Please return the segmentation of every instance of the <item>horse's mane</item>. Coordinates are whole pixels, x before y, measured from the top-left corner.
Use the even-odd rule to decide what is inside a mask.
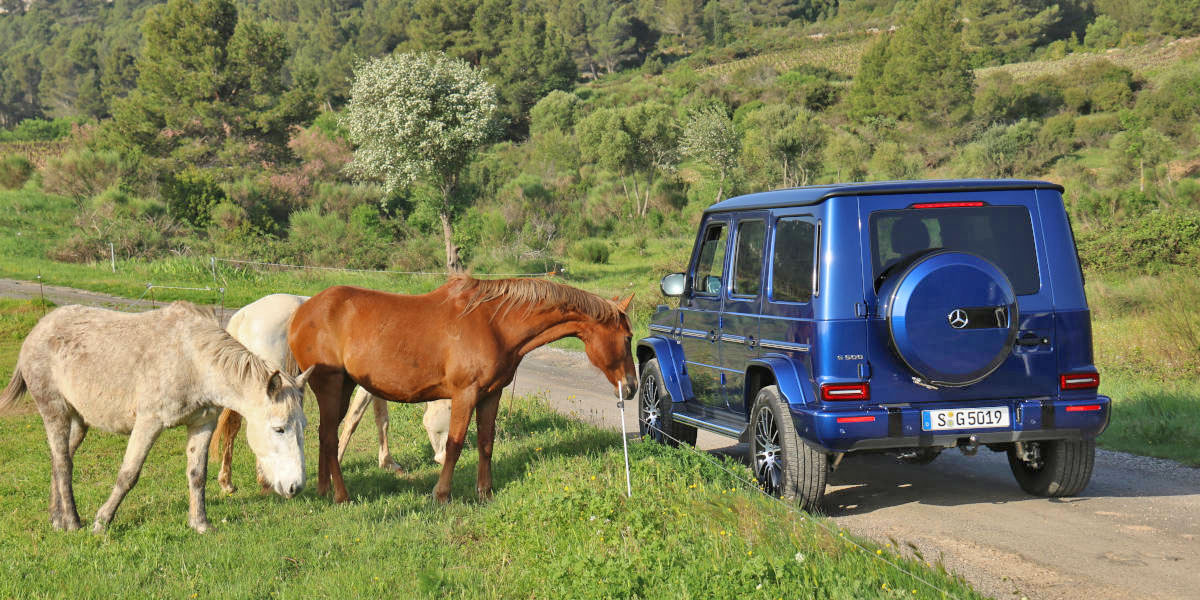
[[[214,309],[201,307],[188,302],[177,301],[168,306],[166,310],[184,311],[203,323],[191,329],[198,349],[212,360],[226,378],[234,378],[238,381],[254,381],[266,383],[274,371],[267,363],[254,354],[219,326]]]
[[[489,280],[480,280],[465,274],[451,275],[446,285],[450,294],[466,300],[462,315],[470,313],[485,303],[500,299],[494,314],[498,315],[523,306],[527,312],[538,306],[554,306],[569,310],[575,310],[604,324],[621,319],[622,313],[613,302],[589,292],[566,285],[542,279],[524,278]]]

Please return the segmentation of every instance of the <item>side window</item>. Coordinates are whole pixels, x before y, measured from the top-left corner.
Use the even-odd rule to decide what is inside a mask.
[[[736,250],[732,275],[733,279],[732,295],[754,296],[759,293],[761,282],[761,272],[763,252],[765,237],[765,221],[759,220],[741,221],[738,226]]]
[[[815,277],[815,224],[811,221],[794,218],[784,218],[777,222],[774,241],[772,273],[772,300],[787,302],[809,302],[813,294],[813,284]]]
[[[727,233],[727,228],[723,223],[709,227],[705,234],[693,278],[693,293],[703,295],[714,295],[719,294],[722,281],[721,277],[724,264]]]

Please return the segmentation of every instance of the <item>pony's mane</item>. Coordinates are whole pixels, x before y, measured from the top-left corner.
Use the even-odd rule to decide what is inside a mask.
[[[575,310],[600,322],[607,323],[619,320],[623,314],[614,303],[595,294],[566,285],[542,279],[524,278],[489,280],[480,280],[465,274],[455,274],[450,277],[447,284],[449,294],[465,299],[465,304],[462,314],[468,314],[488,302],[499,300],[494,315],[505,313],[515,308],[524,307],[527,312],[538,306],[553,306],[568,310]]]
[[[275,370],[220,327],[214,310],[206,307],[200,307],[186,301],[175,301],[166,310],[182,311],[199,321],[198,326],[192,328],[194,339],[199,350],[211,359],[225,377],[239,381],[253,381],[265,383]]]

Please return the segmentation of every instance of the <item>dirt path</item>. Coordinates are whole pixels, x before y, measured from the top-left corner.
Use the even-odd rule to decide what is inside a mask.
[[[1200,598],[1200,471],[1171,462],[1099,450],[1092,482],[1080,497],[1056,500],[1036,499],[1019,491],[1003,455],[983,450],[973,458],[950,450],[927,466],[901,465],[884,456],[849,457],[831,477],[826,509],[833,520],[850,531],[918,552],[932,562],[940,558],[948,568],[970,581],[976,588],[999,599],[1036,598],[1059,599]],[[528,355],[513,381],[518,394],[543,393],[553,407],[592,423],[615,429],[620,428],[620,413],[609,385],[580,353],[544,348]],[[127,306],[134,301],[95,293],[47,286],[46,295],[51,301]],[[745,449],[722,437],[700,432],[699,448],[742,457]],[[0,279],[0,297],[38,298],[38,284]],[[636,410],[631,402],[625,410],[626,429],[636,433]]]

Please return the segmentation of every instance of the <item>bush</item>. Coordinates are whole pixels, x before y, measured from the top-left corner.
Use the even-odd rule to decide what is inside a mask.
[[[207,227],[211,222],[211,212],[214,207],[226,198],[226,194],[218,184],[213,173],[199,168],[189,167],[181,172],[167,175],[161,189],[161,193],[168,206],[169,214],[179,220],[199,228]]]
[[[607,264],[610,256],[610,250],[606,242],[602,240],[591,239],[579,242],[572,248],[571,255],[575,258],[593,264]]]
[[[15,155],[9,155],[0,160],[0,189],[20,189],[32,175],[35,170],[31,162],[23,156]]]
[[[1100,145],[1106,139],[1113,134],[1121,130],[1119,116],[1112,113],[1105,113],[1092,115],[1083,115],[1076,118],[1074,122],[1074,129],[1076,138],[1081,145],[1088,146]]]
[[[48,251],[48,258],[59,261],[80,263],[106,261],[110,258],[110,244],[117,257],[122,259],[135,258],[153,259],[166,255],[170,250],[180,250],[179,238],[183,232],[175,221],[163,215],[153,216],[134,216],[128,207],[137,205],[117,192],[102,195],[94,204],[96,208],[83,211],[75,220],[76,231],[71,236]]]
[[[72,132],[72,126],[81,122],[77,119],[59,118],[52,121],[34,118],[21,121],[13,130],[9,131],[0,130],[0,142],[18,142],[58,140],[66,137]]]
[[[1121,41],[1121,31],[1118,23],[1115,18],[1102,14],[1096,17],[1094,21],[1087,26],[1084,41],[1085,46],[1092,49],[1106,49],[1116,47]]]
[[[390,238],[379,224],[378,214],[373,207],[359,207],[352,214],[348,221],[335,214],[323,214],[312,208],[299,211],[291,215],[288,239],[290,254],[301,264],[368,269],[383,269],[389,266]],[[359,214],[363,208],[367,209],[373,216]]]
[[[1081,263],[1085,269],[1103,272],[1131,270],[1146,272],[1159,270],[1166,265],[1182,265],[1193,266],[1200,263],[1200,211],[1176,212],[1154,211],[1140,216],[1108,220],[1107,227],[1077,232],[1077,241]]]
[[[81,200],[91,197],[119,183],[126,170],[119,154],[114,151],[97,151],[84,149],[70,151],[59,157],[50,159],[41,171],[42,189],[48,193],[66,196]]]

